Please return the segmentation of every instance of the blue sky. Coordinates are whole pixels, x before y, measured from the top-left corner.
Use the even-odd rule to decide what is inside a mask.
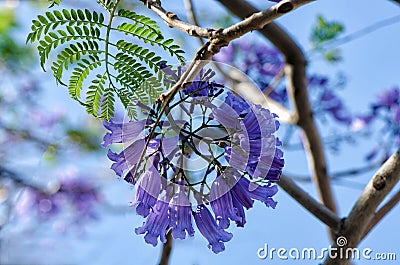
[[[266,243],[273,248],[313,247],[318,250],[330,245],[325,227],[284,192],[280,191],[275,198],[279,203],[275,210],[268,209],[260,203],[256,203],[254,208],[247,212],[247,223],[244,229],[232,226],[229,230],[235,237],[227,243],[225,252],[216,255],[206,248],[207,241],[196,232],[195,237],[184,241],[175,241],[170,264],[178,265],[183,264],[206,265],[219,264],[317,264],[317,261],[302,261],[260,260],[257,256],[257,250]],[[104,214],[99,222],[89,223],[84,236],[78,236],[71,234],[60,236],[46,229],[41,229],[32,233],[9,239],[10,247],[15,246],[8,254],[10,259],[25,252],[29,259],[44,264],[91,264],[95,265],[120,264],[156,264],[161,250],[159,246],[155,248],[144,243],[143,237],[134,234],[134,228],[140,226],[143,220],[128,209],[126,214]],[[333,66],[319,61],[309,63],[309,71],[331,75],[338,72],[344,72],[348,79],[346,89],[340,92],[353,112],[366,111],[369,104],[380,90],[399,84],[400,68],[398,64],[400,57],[398,46],[400,38],[400,23],[396,23],[340,46],[344,60],[338,64]],[[311,27],[317,15],[321,14],[329,20],[333,19],[345,25],[345,35],[354,32],[383,19],[399,15],[400,7],[390,1],[374,0],[367,1],[357,0],[353,1],[341,0],[334,1],[320,0],[303,7],[277,20],[296,40],[306,50],[310,48],[308,40]],[[396,252],[400,260],[400,242],[397,237],[400,209],[396,207],[371,233],[361,244],[360,248],[368,247],[377,252]],[[97,159],[98,164],[90,163],[89,169],[102,175],[102,180],[107,186],[105,190],[108,201],[118,206],[128,205],[134,196],[133,190],[123,182],[114,179],[104,152],[104,157]],[[360,140],[357,145],[344,148],[338,155],[327,152],[329,167],[333,171],[350,168],[364,163],[363,156],[373,145],[370,141]],[[67,108],[74,106],[73,114],[77,122],[82,121],[84,114],[82,109],[68,98],[67,91],[63,88],[55,88],[51,73],[38,73],[38,79],[49,80],[49,88],[45,100],[57,99],[57,103]],[[341,217],[346,215],[361,192],[358,187],[334,185],[334,192]],[[306,161],[302,152],[286,153],[286,171],[307,173]],[[201,14],[209,14],[216,15],[221,12],[215,1],[198,1],[197,6]],[[359,183],[366,184],[373,174],[370,172],[354,179]],[[313,184],[301,184],[311,195],[316,196],[316,191]],[[251,1],[260,8],[266,7],[269,3],[265,1]],[[182,6],[170,3],[166,5],[176,12]],[[355,264],[385,264],[387,263],[359,261]],[[26,16],[35,17],[33,12]],[[76,163],[71,158],[68,163]],[[44,262],[43,252],[47,258]],[[209,5],[216,8],[210,9]],[[22,10],[27,10],[21,5]]]

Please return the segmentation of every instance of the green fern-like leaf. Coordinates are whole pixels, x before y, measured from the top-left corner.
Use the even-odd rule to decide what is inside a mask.
[[[104,96],[101,103],[101,117],[106,120],[108,120],[112,118],[114,114],[114,102],[115,104],[114,94],[113,90],[109,87],[104,91]]]
[[[27,37],[27,42],[36,43],[40,58],[40,62],[44,70],[47,60],[52,61],[51,69],[57,83],[67,86],[70,96],[84,106],[89,114],[107,120],[111,118],[114,112],[115,99],[118,98],[127,110],[129,117],[137,118],[136,102],[140,101],[146,104],[150,104],[167,88],[163,82],[164,76],[159,66],[168,62],[156,54],[162,50],[167,51],[171,56],[182,62],[184,61],[183,52],[173,39],[165,39],[156,21],[145,16],[126,9],[119,9],[115,0],[96,0],[105,9],[107,16],[100,12],[83,9],[67,9],[47,11],[32,21],[31,31]],[[123,33],[129,36],[129,40],[125,39],[112,39],[111,36],[122,36],[114,33]],[[48,0],[52,3],[60,4],[61,0]]]
[[[136,57],[144,63],[148,65],[151,69],[157,72],[160,70],[160,65],[163,63],[167,63],[159,56],[155,56],[155,53],[150,51],[149,49],[143,48],[138,45],[126,42],[125,40],[120,40],[116,43],[116,47],[121,51],[133,57]]]
[[[80,93],[83,88],[83,83],[87,78],[91,71],[101,66],[105,59],[101,60],[96,56],[89,56],[89,58],[87,59],[83,59],[78,63],[78,67],[74,68],[69,80],[69,84],[68,89],[71,97],[76,100],[80,100]]]
[[[101,117],[99,114],[100,107],[100,103],[102,99],[104,93],[104,89],[107,79],[107,77],[105,73],[103,74],[97,74],[95,79],[91,81],[93,82],[92,83],[88,88],[88,89],[86,93],[86,109],[89,114],[91,114],[96,117]]]
[[[59,83],[64,84],[61,79],[63,74],[64,69],[67,70],[69,69],[69,65],[73,63],[84,59],[83,57],[86,55],[96,56],[96,61],[98,61],[97,55],[105,52],[99,49],[99,45],[94,41],[84,41],[82,42],[78,42],[74,44],[70,44],[70,46],[61,51],[57,56],[57,60],[53,62],[53,64],[51,68],[54,74],[55,79]],[[71,82],[72,77],[71,75],[70,80]],[[92,70],[94,69],[89,69]]]

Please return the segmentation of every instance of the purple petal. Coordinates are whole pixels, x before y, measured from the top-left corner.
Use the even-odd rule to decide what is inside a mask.
[[[245,101],[236,96],[232,93],[231,92],[227,92],[227,95],[225,99],[225,103],[231,107],[237,114],[241,114],[242,112],[246,110],[250,107],[248,103]]]
[[[246,182],[244,178],[240,178],[239,180],[232,189],[232,191],[231,191],[233,196],[237,201],[239,203],[247,209],[252,208],[254,202],[250,196],[248,192],[249,183]]]
[[[194,218],[197,226],[200,232],[207,240],[209,242],[208,247],[212,249],[212,251],[216,254],[225,250],[224,242],[227,242],[232,239],[233,235],[218,227],[213,217],[208,209],[203,205],[198,205],[196,211],[194,214]]]
[[[212,109],[212,117],[216,120],[222,125],[226,128],[233,129],[240,128],[239,117],[235,110],[231,107],[225,103],[222,103],[221,106],[217,107],[214,106]]]
[[[270,207],[275,208],[277,203],[272,198],[278,191],[278,189],[276,185],[270,186],[272,185],[263,185],[265,186],[255,184],[250,182],[249,180],[245,178],[241,178],[239,181],[241,182],[242,187],[248,191],[249,195],[252,199],[258,200],[265,203],[266,206]]]
[[[218,222],[218,226],[224,229],[228,228],[230,223],[229,219],[236,221],[240,221],[240,217],[236,213],[232,200],[232,196],[230,192],[230,188],[227,184],[226,179],[220,176],[216,178],[213,182],[211,187],[210,196],[210,204],[212,208]]]
[[[116,123],[103,121],[103,125],[111,132],[107,132],[103,138],[104,142],[101,146],[108,146],[114,143],[118,143],[127,142],[132,140],[136,138],[140,133],[144,131],[144,127],[147,120],[142,120],[140,121],[134,121],[126,123]]]
[[[135,202],[131,205],[137,205],[136,209],[136,213],[144,217],[148,216],[152,207],[156,204],[158,196],[159,196],[161,187],[161,177],[158,171],[154,166],[150,166],[141,176],[138,182],[138,187],[136,193],[136,197]]]
[[[173,238],[185,239],[187,231],[189,236],[194,236],[194,230],[192,226],[191,219],[191,209],[189,200],[186,193],[181,188],[173,197],[169,203],[169,207],[170,225],[172,229],[172,234]]]
[[[161,242],[164,243],[166,242],[166,235],[169,229],[168,210],[168,204],[162,201],[157,201],[153,211],[149,214],[146,220],[141,227],[135,229],[136,234],[146,234],[144,237],[146,243],[156,246],[158,242],[157,239],[159,237]]]

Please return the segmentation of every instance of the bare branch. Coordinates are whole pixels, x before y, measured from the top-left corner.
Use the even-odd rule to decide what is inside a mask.
[[[313,1],[314,0],[285,0],[261,12],[255,13],[249,17],[225,29],[214,31],[208,42],[203,45],[197,53],[194,60],[186,72],[187,73],[181,84],[186,84],[191,82],[203,66],[211,59],[213,55],[219,52],[220,48],[228,45],[230,41],[240,37],[247,33],[261,28],[275,19],[303,5]],[[169,103],[169,100],[181,89],[181,85],[175,86],[165,93],[160,96],[159,101]]]
[[[339,232],[338,235],[346,237],[347,241],[347,245],[343,246],[344,251],[349,248],[355,248],[361,240],[373,218],[375,210],[385,197],[393,188],[398,182],[400,178],[400,148],[396,153],[391,156],[374,175],[353,207],[348,217],[344,222],[342,227]],[[340,260],[329,257],[324,264],[328,265],[349,264],[348,260]]]
[[[278,183],[284,190],[307,210],[324,223],[333,230],[336,231],[340,228],[341,220],[338,216],[329,209],[317,201],[313,198],[306,192],[297,185],[293,180],[286,176],[282,175],[280,180]]]
[[[177,15],[175,13],[169,12],[164,9],[155,1],[151,2],[148,0],[147,1],[149,4],[150,9],[156,13],[169,27],[178,29],[192,36],[207,38],[211,37],[212,33],[216,31],[215,29],[207,28],[202,28],[196,25],[190,24],[179,19]],[[146,2],[146,0],[142,0],[140,1]]]
[[[275,23],[269,23],[259,31],[267,38],[284,54],[286,62],[285,72],[288,82],[289,94],[294,107],[295,112],[292,119],[302,128],[306,137],[306,141],[305,145],[307,150],[308,158],[313,177],[316,181],[318,186],[319,194],[324,204],[335,213],[337,212],[335,203],[331,189],[330,180],[327,173],[325,156],[323,150],[321,140],[318,131],[314,122],[308,96],[305,74],[305,69],[306,61],[303,52],[290,36]],[[238,0],[217,0],[220,2],[232,12],[239,17],[244,18],[258,11],[255,7],[244,1]],[[331,236],[333,239],[334,235],[331,231]]]
[[[392,196],[388,202],[387,202],[381,207],[379,209],[374,215],[367,228],[362,237],[362,239],[367,236],[370,231],[387,215],[387,213],[391,211],[400,201],[400,190],[399,190]]]

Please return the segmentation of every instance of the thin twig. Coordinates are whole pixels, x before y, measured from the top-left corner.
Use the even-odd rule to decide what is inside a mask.
[[[1,179],[5,178],[10,179],[15,183],[23,187],[29,187],[35,190],[36,190],[40,191],[44,193],[51,194],[51,191],[47,190],[45,186],[36,184],[36,183],[30,181],[25,179],[18,174],[18,173],[11,170],[3,166],[0,166],[0,179]]]
[[[351,33],[342,37],[336,38],[326,42],[326,43],[322,44],[320,48],[325,49],[333,49],[339,46],[365,36],[371,33],[383,28],[394,24],[400,22],[400,15],[396,15],[376,22],[361,29]],[[311,50],[306,53],[310,53],[314,51],[315,50]]]
[[[330,173],[331,180],[336,180],[357,175],[368,172],[375,169],[379,166],[382,165],[383,161],[376,161],[378,162],[356,168],[339,171]],[[288,173],[285,174],[296,181],[305,182],[309,182],[312,180],[311,176],[302,176],[294,174]]]

